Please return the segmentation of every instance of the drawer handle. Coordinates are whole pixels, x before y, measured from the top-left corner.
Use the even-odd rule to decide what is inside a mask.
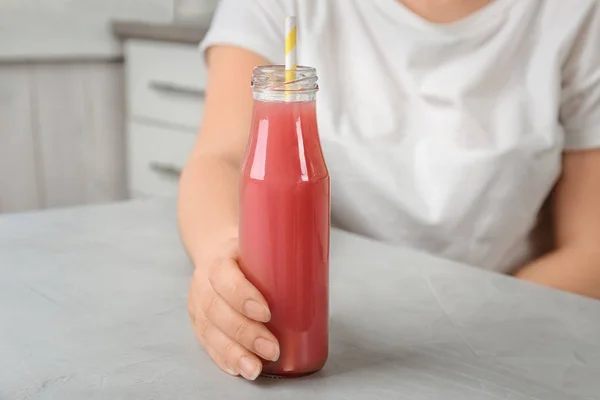
[[[169,164],[162,163],[152,161],[154,162],[150,162],[150,168],[154,171],[161,174],[161,175],[165,175],[178,178],[181,174],[182,169],[176,166]]]
[[[172,83],[160,81],[152,81],[148,84],[150,88],[156,91],[172,94],[179,94],[197,97],[205,98],[206,91],[203,89],[198,89],[187,86],[180,85]]]

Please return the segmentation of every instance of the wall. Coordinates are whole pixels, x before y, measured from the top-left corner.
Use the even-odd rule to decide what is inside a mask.
[[[133,19],[153,21],[171,21],[173,13],[173,0],[0,0],[0,60],[29,59],[49,58],[54,59],[76,58],[80,59],[115,58],[121,56],[121,46],[111,33],[110,24],[111,19]]]

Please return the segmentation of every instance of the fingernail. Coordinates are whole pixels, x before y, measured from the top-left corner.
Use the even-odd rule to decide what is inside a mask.
[[[239,366],[241,375],[246,379],[252,381],[256,379],[259,375],[260,371],[256,362],[252,358],[248,357],[243,357],[240,359]]]
[[[226,372],[231,375],[233,376],[237,376],[239,374],[235,372],[232,368],[228,367],[226,367]]]
[[[267,360],[276,361],[279,359],[280,352],[279,347],[277,344],[269,340],[262,338],[257,338],[253,344],[254,350],[262,357]]]
[[[252,300],[247,300],[244,305],[244,312],[248,317],[257,321],[263,322],[267,322],[270,320],[271,316],[269,309],[256,301]]]

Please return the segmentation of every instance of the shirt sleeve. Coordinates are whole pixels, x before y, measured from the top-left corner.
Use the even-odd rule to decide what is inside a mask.
[[[290,1],[278,0],[220,0],[209,30],[200,45],[200,50],[204,52],[214,45],[232,45],[252,51],[264,57],[274,64],[284,64],[284,27],[286,12],[292,11],[287,9],[292,5]]]
[[[600,148],[600,1],[595,0],[575,41],[569,57],[563,71],[562,93],[560,115],[560,121],[565,130],[565,150],[581,150],[595,148]]]

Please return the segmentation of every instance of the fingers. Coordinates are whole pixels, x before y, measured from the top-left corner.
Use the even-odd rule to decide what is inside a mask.
[[[205,333],[209,323],[205,316],[200,312],[195,311],[200,308],[196,307],[195,306],[198,300],[196,290],[191,290],[189,295],[188,304],[188,310],[190,317],[193,330],[196,336],[201,344],[207,352],[210,357],[220,369],[233,376],[239,375],[236,369],[232,368],[227,362],[225,358],[218,352],[214,348],[205,338]]]
[[[194,331],[200,342],[214,362],[225,372],[233,376],[242,375],[245,379],[254,380],[258,377],[262,369],[262,364],[258,358],[239,344],[235,342],[211,323],[202,312],[200,308],[191,306],[190,315]],[[193,302],[198,299],[191,294],[189,302]]]
[[[204,337],[199,335],[199,333],[195,327],[194,330],[201,344],[205,349],[210,357],[220,369],[229,374],[233,376],[237,376],[240,374],[237,370],[230,366],[225,357],[224,357],[210,344],[207,341]]]
[[[266,301],[260,293],[246,278],[233,258],[225,258],[215,265],[209,272],[209,280],[215,292],[229,304],[236,311],[243,314],[249,318],[259,322],[269,322],[271,315]]]
[[[240,375],[249,380],[255,380],[262,370],[262,364],[260,360],[253,352],[266,359],[275,360],[279,357],[279,348],[276,339],[263,324],[254,321],[237,312],[231,307],[215,292],[207,281],[202,279],[193,280],[188,301],[188,307],[195,333],[212,360],[224,371],[232,375]]]
[[[212,290],[212,293],[204,293],[201,299],[201,310],[209,322],[206,330],[213,326],[224,333],[225,335],[245,348],[255,353],[266,360],[277,361],[280,354],[279,346],[277,340],[271,332],[261,323],[255,321],[241,314],[228,305],[224,299]]]
[[[209,323],[204,335],[205,339],[216,352],[216,357],[224,360],[225,365],[232,369],[237,374],[241,374],[246,380],[254,380],[260,375],[262,368],[262,363],[256,356],[226,335],[213,324]]]

